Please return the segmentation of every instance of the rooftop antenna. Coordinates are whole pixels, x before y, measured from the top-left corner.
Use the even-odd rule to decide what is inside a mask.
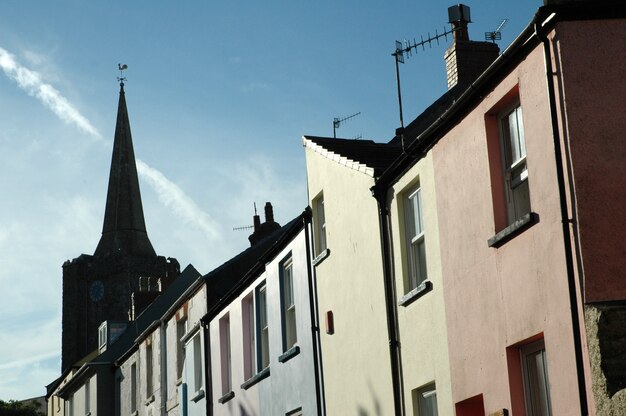
[[[447,42],[447,37],[453,33],[454,29],[448,29],[444,27],[442,34],[437,31],[432,36],[429,31],[426,39],[421,35],[419,41],[414,40],[395,41],[395,50],[392,54],[395,59],[396,76],[401,128],[404,128],[402,103],[401,94],[401,88],[399,70],[399,63],[405,64],[405,58],[412,56],[414,50],[416,50],[421,47],[424,51],[427,44],[431,49],[435,41],[439,45],[440,38],[444,38]]]
[[[122,64],[118,63],[118,68],[120,72],[120,76],[118,77],[117,78],[118,82],[120,82],[120,86],[123,87],[126,80],[126,79],[123,75],[123,71],[128,69],[128,65],[126,64]]]
[[[403,112],[399,66],[400,63],[405,64],[405,58],[411,57],[414,51],[416,52],[421,47],[423,52],[428,45],[431,50],[434,42],[438,46],[443,37],[447,43],[449,34],[451,36],[457,31],[462,34],[463,25],[465,28],[470,19],[470,10],[468,6],[461,4],[448,8],[449,21],[452,25],[451,29],[444,26],[442,34],[436,30],[434,35],[428,34],[426,40],[422,34],[418,42],[415,38],[413,40],[395,41],[395,51],[391,54],[394,58],[396,74],[397,88],[400,122],[400,127],[395,134],[400,135],[403,152],[405,148],[404,141],[404,129]]]
[[[501,22],[495,30],[491,32],[485,32],[485,40],[488,41],[492,41],[494,44],[496,40],[501,40],[501,30],[507,22],[509,20],[506,18],[501,21]]]
[[[358,112],[348,116],[341,118],[337,118],[336,116],[333,120],[333,137],[336,138],[336,129],[340,127],[341,123],[357,116],[361,114],[361,112]]]
[[[254,225],[249,225],[247,226],[233,227],[233,231],[246,230],[255,228],[254,227]],[[255,202],[253,203],[254,207],[255,217],[258,215],[257,212],[256,204]]]

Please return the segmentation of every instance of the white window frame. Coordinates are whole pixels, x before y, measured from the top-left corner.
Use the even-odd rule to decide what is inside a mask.
[[[148,337],[145,342],[146,364],[146,397],[149,398],[153,395],[154,385],[154,373],[153,369],[154,359],[154,352],[151,337]]]
[[[316,250],[316,254],[319,255],[323,253],[327,248],[327,244],[326,225],[325,216],[324,195],[320,194],[314,201],[315,213],[315,228],[317,236],[315,240],[317,244]]]
[[[546,351],[544,341],[542,338],[541,340],[525,345],[520,348],[520,360],[522,371],[526,412],[527,416],[548,416],[552,415]],[[540,359],[538,363],[536,359],[533,363],[533,358]]]
[[[184,316],[176,321],[176,362],[177,380],[181,380],[183,375],[185,357],[184,344],[183,340],[188,330],[188,323],[187,318],[188,317]]]
[[[270,361],[269,346],[269,329],[267,309],[267,287],[265,281],[256,288],[256,328],[258,344],[257,345],[257,372],[260,372],[269,366]]]
[[[438,416],[438,409],[436,389],[435,383],[431,383],[413,391],[413,404],[414,410],[413,414],[416,416]],[[434,407],[429,408],[429,405],[434,403]]]
[[[230,318],[229,313],[227,313],[219,319],[220,342],[221,376],[222,395],[226,395],[232,391],[232,368],[231,345],[230,322]]]
[[[421,188],[418,183],[405,192],[403,200],[406,253],[407,278],[405,283],[406,287],[405,294],[416,288],[421,284],[428,279],[426,256],[425,227],[423,216],[423,205],[421,197]]]
[[[255,314],[254,291],[252,291],[242,299],[242,328],[244,332],[243,335],[242,340],[244,344],[243,347],[244,378],[247,380],[256,374],[256,337]]]
[[[293,286],[294,282],[294,276],[293,259],[290,253],[281,263],[280,269],[281,289],[281,312],[283,323],[283,332],[282,336],[283,346],[283,353],[296,345],[297,341],[296,307],[295,303]]]
[[[135,413],[137,410],[138,397],[137,396],[137,363],[135,362],[131,364],[130,371],[130,383],[131,397],[130,399],[131,413]]]
[[[84,387],[85,395],[84,401],[85,409],[85,415],[90,415],[91,408],[90,385],[90,379],[88,378],[85,382],[85,389]]]
[[[193,350],[193,357],[194,379],[194,391],[197,395],[201,391],[204,386],[203,356],[202,346],[201,331],[197,331],[199,332],[194,336],[192,340]]]
[[[526,149],[526,145],[524,131],[522,109],[520,103],[517,102],[499,114],[498,119],[498,126],[499,130],[503,165],[503,169],[507,223],[511,224],[530,212],[530,203]]]

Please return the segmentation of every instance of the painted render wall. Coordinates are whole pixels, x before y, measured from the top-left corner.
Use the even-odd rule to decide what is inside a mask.
[[[436,193],[432,154],[429,153],[415,165],[394,185],[391,195],[390,211],[391,219],[394,269],[397,301],[406,294],[405,283],[407,272],[407,251],[405,242],[403,193],[419,183],[421,194],[425,238],[427,275],[433,289],[405,306],[397,305],[402,361],[402,368],[406,415],[417,415],[412,398],[412,391],[434,382],[436,386],[438,412],[442,415],[450,415],[454,414],[451,390],[443,288],[440,257],[438,216],[436,208]]]
[[[326,239],[330,255],[316,266],[316,272],[321,330],[321,341],[326,410],[329,415],[382,415],[393,414],[393,398],[384,292],[383,272],[377,204],[369,189],[374,185],[373,177],[332,160],[306,146],[306,156],[309,203],[313,207],[313,201],[323,190],[326,225]],[[335,334],[327,334],[324,322],[327,311],[333,311]]]
[[[623,40],[626,36],[626,19],[612,19],[600,21],[576,21],[559,23],[553,44],[557,52],[558,83],[561,88],[559,100],[566,114],[561,121],[565,124],[564,139],[568,142],[575,185],[577,223],[580,236],[580,246],[584,270],[584,290],[586,302],[626,300],[626,291],[624,261],[626,257],[626,246],[623,242],[623,236],[626,232],[626,163],[626,147],[624,143],[626,131],[626,57]]]
[[[303,229],[279,254],[266,264],[265,271],[210,322],[212,395],[213,399],[215,416],[226,415],[232,416],[257,415],[283,415],[301,406],[304,415],[313,415],[317,413],[316,403],[313,353],[308,283],[306,241]],[[246,381],[244,375],[244,341],[242,315],[242,301],[259,287],[264,281],[266,285],[269,340],[270,375],[247,389],[239,387]],[[280,264],[290,253],[293,261],[293,280],[296,311],[297,345],[300,349],[299,354],[282,363],[277,358],[283,354],[281,326],[279,272]],[[233,398],[223,404],[217,401],[222,397],[221,348],[219,321],[227,314],[229,315],[231,352],[232,390],[235,394]]]
[[[185,376],[186,372],[187,360],[185,360],[181,379],[177,377],[177,344],[178,340],[177,331],[177,315],[181,317],[186,315],[187,323],[187,331],[192,331],[200,327],[200,319],[206,314],[207,308],[207,291],[206,284],[203,284],[182,306],[178,308],[172,316],[166,317],[167,321],[166,326],[167,382],[167,416],[181,416],[182,383],[186,381]],[[189,415],[201,413],[205,414],[205,399],[202,399],[189,406],[189,401],[188,408]],[[187,396],[190,398],[191,394]]]
[[[516,354],[516,345],[543,333],[548,364],[553,414],[574,415],[579,413],[576,369],[556,174],[542,46],[536,48],[462,120],[436,144],[432,150],[440,231],[441,255],[453,398],[454,403],[482,394],[486,414],[505,408],[516,414],[522,412],[523,394],[514,371],[509,374],[507,363],[507,347]],[[489,113],[510,93],[518,86],[523,115],[529,177],[531,208],[539,217],[539,222],[498,248],[489,248],[486,241],[497,232],[492,193],[502,191],[491,186],[486,123]]]
[[[162,344],[161,334],[163,329],[159,324],[141,342],[138,349],[125,359],[120,365],[118,372],[120,387],[120,408],[122,416],[131,415],[131,367],[134,362],[137,366],[137,415],[155,416],[160,415],[163,404],[162,389],[162,354],[166,355],[166,378],[167,394],[165,398],[165,407],[167,416],[181,416],[182,412],[180,404],[182,395],[181,391],[185,378],[185,369],[184,365],[182,378],[177,378],[177,349],[176,313],[167,318],[165,329],[166,346],[165,351],[161,348]],[[176,312],[180,313],[186,310],[187,322],[187,330],[191,331],[199,325],[200,318],[206,313],[206,286],[203,285],[185,302],[187,306],[181,306]],[[153,358],[153,385],[152,394],[148,395],[147,389],[146,352],[146,338],[152,338]],[[188,407],[188,415],[205,414],[205,401],[201,400]],[[197,411],[201,407],[201,414]]]

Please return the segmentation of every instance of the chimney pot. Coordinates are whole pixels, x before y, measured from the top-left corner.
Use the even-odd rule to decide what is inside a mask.
[[[274,222],[273,209],[273,208],[270,202],[266,202],[265,207],[265,222],[270,222],[268,223]]]
[[[471,20],[469,7],[461,4],[448,8],[449,20],[453,27],[454,33],[454,44],[446,50],[445,57],[448,89],[452,89],[455,85],[460,84],[468,85],[476,80],[499,55],[499,48],[494,42],[470,41],[467,27]]]

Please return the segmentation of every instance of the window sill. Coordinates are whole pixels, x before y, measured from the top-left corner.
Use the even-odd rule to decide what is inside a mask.
[[[326,249],[319,253],[315,258],[312,263],[313,266],[315,267],[321,263],[330,255],[330,249],[326,248]]]
[[[195,394],[189,399],[194,402],[194,403],[199,401],[200,400],[205,397],[205,393],[204,389],[200,388],[197,392],[193,393]]]
[[[530,212],[502,230],[492,237],[488,239],[488,246],[491,247],[498,248],[533,225],[539,222],[539,217],[537,213]]]
[[[135,412],[131,412],[131,416],[137,416],[139,414],[138,410],[133,411]]]
[[[270,375],[270,369],[271,368],[267,367],[258,373],[251,377],[243,383],[240,387],[245,390],[253,386]]]
[[[151,396],[147,398],[147,399],[144,403],[145,406],[149,406],[151,403],[155,401],[155,397],[153,393]]]
[[[218,401],[221,404],[223,404],[229,401],[235,397],[235,394],[232,390],[221,397]]]
[[[176,382],[176,386],[178,386],[182,385],[183,380],[181,376],[180,378],[178,378]]]
[[[407,306],[425,294],[432,290],[432,283],[430,280],[426,280],[415,288],[410,291],[406,294],[399,300],[398,305],[406,307]]]
[[[300,350],[299,346],[296,345],[291,348],[284,353],[278,358],[279,362],[284,363],[299,354]]]

